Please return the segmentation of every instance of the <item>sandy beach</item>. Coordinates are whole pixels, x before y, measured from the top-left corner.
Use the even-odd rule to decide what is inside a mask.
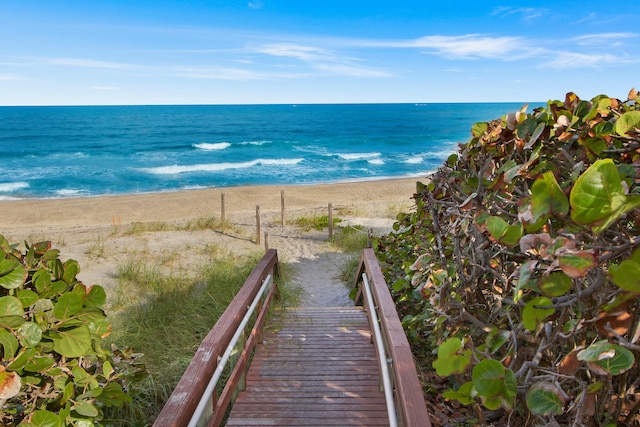
[[[389,232],[398,212],[412,210],[415,185],[420,178],[397,179],[302,186],[259,186],[220,188],[163,193],[83,198],[0,201],[0,233],[12,243],[48,240],[61,252],[61,259],[76,259],[82,268],[78,278],[88,285],[99,284],[108,290],[115,285],[118,265],[131,260],[138,260],[158,266],[170,274],[187,274],[213,257],[227,253],[241,254],[264,251],[265,237],[269,247],[277,249],[281,261],[295,264],[299,278],[319,275],[321,282],[307,290],[306,305],[341,305],[348,303],[340,292],[334,293],[343,285],[327,283],[336,275],[330,269],[339,264],[339,253],[329,245],[327,231],[305,230],[293,224],[296,219],[327,215],[331,203],[333,216],[342,220],[341,225],[359,225],[378,234]],[[224,193],[224,212],[227,225],[221,230],[198,226],[210,219],[221,219],[222,195]],[[259,245],[256,229],[256,206],[259,206],[261,231]],[[282,226],[282,193],[284,197],[285,226]]]

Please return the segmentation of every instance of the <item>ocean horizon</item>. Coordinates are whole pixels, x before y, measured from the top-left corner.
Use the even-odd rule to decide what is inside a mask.
[[[295,104],[84,106],[26,106],[0,107],[0,200],[82,197],[160,192],[253,185],[300,185],[425,176],[440,167],[446,158],[471,137],[470,130],[474,122],[492,120],[523,107],[525,103],[409,103],[405,104]],[[543,103],[528,103],[530,110]]]

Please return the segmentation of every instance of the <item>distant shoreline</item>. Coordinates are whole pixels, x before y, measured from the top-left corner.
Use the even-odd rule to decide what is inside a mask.
[[[353,210],[360,210],[376,217],[380,212],[372,212],[371,204],[383,210],[412,204],[411,197],[415,190],[416,182],[428,180],[428,175],[422,177],[385,179],[326,184],[284,185],[261,185],[172,191],[153,193],[46,199],[5,200],[0,202],[0,234],[23,236],[30,233],[49,234],[66,229],[78,229],[128,224],[139,222],[180,222],[196,218],[219,217],[221,213],[221,195],[225,194],[225,209],[228,216],[239,215],[250,216],[258,204],[265,214],[277,214],[281,208],[281,192],[284,192],[285,209],[290,212],[298,210],[325,210],[330,202],[335,207],[349,207]]]

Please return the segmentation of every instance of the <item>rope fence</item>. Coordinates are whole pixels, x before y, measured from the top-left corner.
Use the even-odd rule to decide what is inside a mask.
[[[256,230],[255,237],[256,246],[264,243],[265,253],[269,248],[269,235],[267,231],[264,232],[264,240],[262,237],[262,220],[260,206],[256,204],[255,223]],[[333,214],[334,208],[331,202],[327,205],[328,229],[328,240],[333,240],[334,236],[334,227]],[[284,190],[281,190],[280,195],[280,224],[283,228],[287,223],[285,209],[285,194]],[[347,227],[359,233],[366,234],[367,236],[367,246],[371,248],[373,237],[373,229],[370,228],[366,230],[356,227],[349,223]],[[225,193],[221,193],[220,202],[220,217],[223,222],[227,220],[226,202]],[[326,209],[323,207],[312,208],[311,209]]]

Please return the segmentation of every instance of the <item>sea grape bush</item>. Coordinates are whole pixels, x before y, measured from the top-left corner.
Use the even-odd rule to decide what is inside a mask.
[[[88,287],[78,280],[79,265],[75,260],[60,261],[58,249],[51,249],[51,242],[25,243],[26,251],[22,252],[0,235],[0,347],[2,358],[0,362],[0,425],[41,426],[53,427],[71,425],[83,427],[102,425],[104,408],[118,406],[131,400],[125,392],[127,384],[144,370],[137,360],[138,356],[129,350],[107,349],[102,347],[102,339],[110,334],[111,327],[102,308],[106,301],[105,290],[99,286]]]
[[[427,184],[417,183],[415,213],[399,215],[393,232],[378,241],[377,250],[388,277],[409,337],[431,357],[431,365],[442,381],[441,395],[448,401],[468,405],[477,422],[487,415],[501,416],[511,424],[548,425],[601,425],[622,423],[638,425],[640,374],[640,331],[638,311],[640,301],[640,111],[637,92],[633,89],[625,101],[602,95],[587,101],[570,92],[563,101],[551,101],[527,114],[527,107],[490,122],[474,124],[471,139],[446,161]]]

